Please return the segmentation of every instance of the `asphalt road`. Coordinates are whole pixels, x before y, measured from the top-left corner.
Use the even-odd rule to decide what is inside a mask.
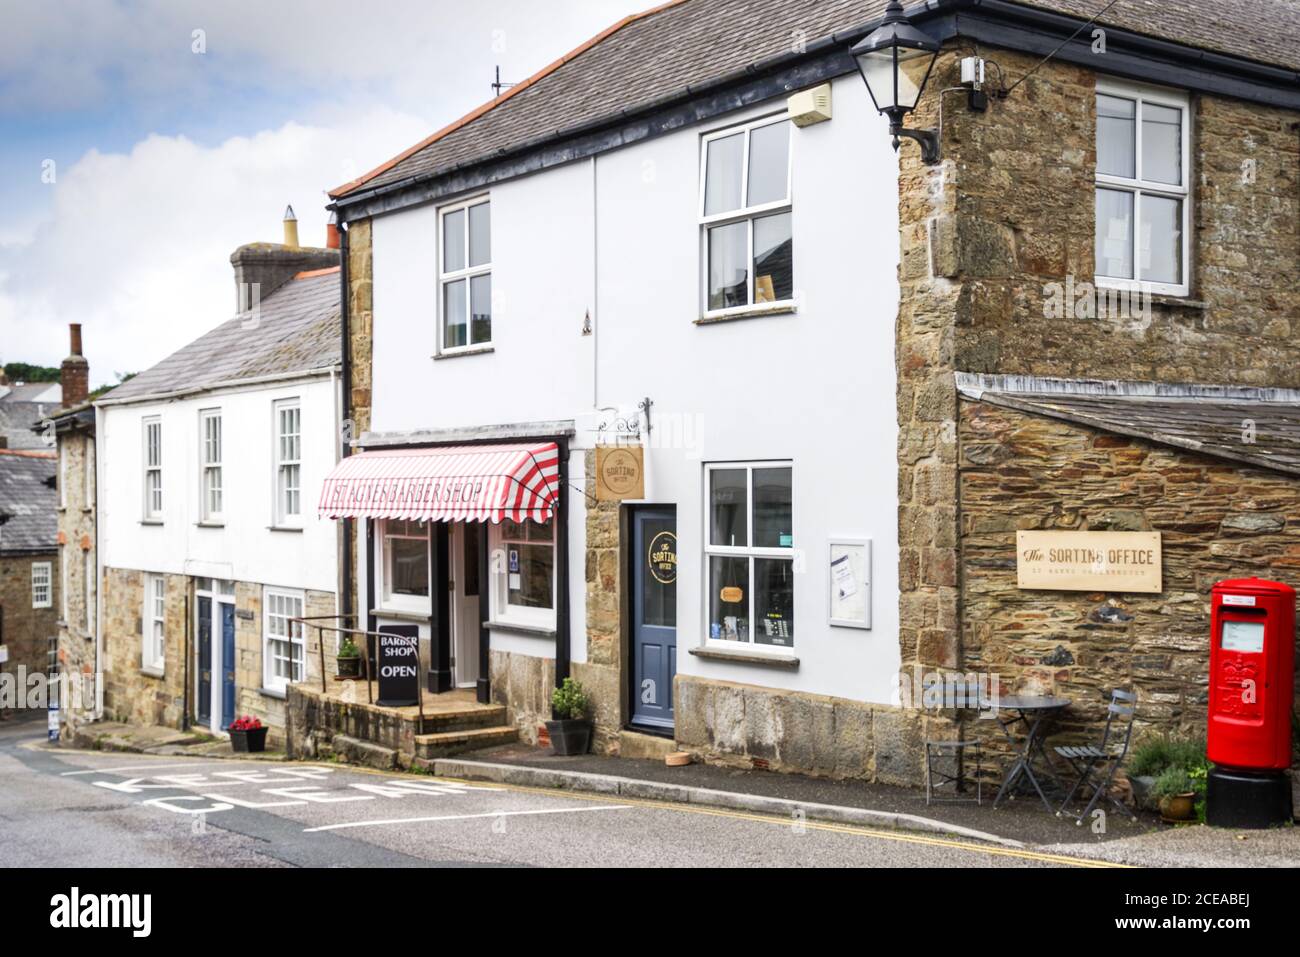
[[[903,832],[882,831],[728,811],[454,781],[418,775],[388,774],[322,764],[182,758],[74,751],[44,747],[44,722],[0,723],[0,859],[5,866],[404,867],[478,866],[753,867],[1009,867],[1070,865],[1071,858]]]

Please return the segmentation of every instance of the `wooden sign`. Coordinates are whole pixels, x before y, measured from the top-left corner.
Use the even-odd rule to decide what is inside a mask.
[[[644,449],[640,446],[596,446],[596,500],[601,501],[641,500],[645,496],[644,475]]]
[[[1025,531],[1017,531],[1017,565],[1018,587],[1025,590],[1057,590],[1115,592],[1157,593],[1162,592],[1162,548],[1160,532],[1143,532]]]
[[[376,704],[389,707],[413,706],[419,702],[419,626],[382,626],[377,637],[376,664],[379,697]]]

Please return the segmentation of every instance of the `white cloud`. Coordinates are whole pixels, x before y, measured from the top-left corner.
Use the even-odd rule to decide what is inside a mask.
[[[235,137],[209,149],[179,137],[150,136],[125,155],[91,152],[57,177],[53,214],[26,244],[0,248],[0,359],[55,362],[67,352],[67,322],[81,321],[94,383],[112,381],[112,373],[145,369],[234,313],[234,288],[229,256],[237,246],[254,241],[281,241],[281,216],[287,203],[294,205],[303,244],[324,245],[326,216],[324,186],[339,183],[359,143],[384,155],[394,154],[427,134],[427,122],[417,117],[380,109],[352,116],[332,128],[292,123],[248,137]]]

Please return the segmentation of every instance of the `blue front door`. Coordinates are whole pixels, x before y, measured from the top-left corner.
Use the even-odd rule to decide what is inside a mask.
[[[673,682],[676,666],[676,597],[677,551],[675,509],[647,508],[633,511],[633,555],[630,584],[632,595],[632,724],[655,729],[673,730]]]
[[[221,629],[222,713],[220,727],[225,728],[235,720],[235,605],[227,603],[220,603]]]
[[[212,674],[212,599],[208,597],[197,598],[198,650],[197,699],[197,723],[204,726],[211,726]]]

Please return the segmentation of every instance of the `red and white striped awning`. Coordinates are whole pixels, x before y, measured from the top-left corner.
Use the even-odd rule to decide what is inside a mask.
[[[341,461],[324,482],[319,505],[320,515],[330,518],[370,518],[454,522],[546,521],[553,517],[559,496],[559,453],[554,442],[531,445],[520,444],[384,450],[357,453]]]

